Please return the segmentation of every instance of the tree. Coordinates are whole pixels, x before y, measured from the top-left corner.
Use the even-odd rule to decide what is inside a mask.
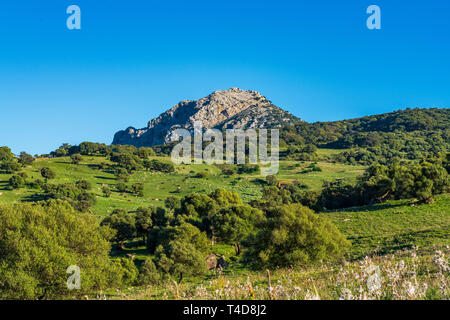
[[[133,194],[137,196],[142,197],[144,196],[144,184],[142,183],[135,183],[131,186],[131,190]]]
[[[102,188],[103,195],[108,198],[110,197],[112,192],[111,191],[109,186],[108,185],[104,185]]]
[[[1,162],[0,163],[0,170],[3,171],[8,174],[11,174],[21,169],[21,167],[18,162],[14,159],[12,160],[8,160]]]
[[[23,177],[19,175],[14,175],[10,178],[9,182],[9,186],[10,184],[11,188],[16,189],[23,187],[25,183],[25,181]]]
[[[172,211],[173,211],[178,207],[180,206],[180,200],[177,198],[173,196],[170,196],[165,199],[165,204],[166,208]]]
[[[33,156],[25,152],[21,152],[19,156],[19,158],[18,162],[23,166],[28,166],[32,164],[34,160]]]
[[[82,156],[79,154],[74,154],[70,157],[73,165],[74,164],[79,164],[82,160]]]
[[[246,241],[248,249],[245,253],[245,261],[255,269],[297,266],[305,266],[318,263],[322,261],[334,261],[342,257],[346,250],[349,248],[350,244],[334,225],[329,222],[325,217],[317,215],[310,209],[298,204],[290,204],[268,209],[266,213],[267,219],[259,225],[260,229],[256,235],[249,237]]]
[[[76,181],[76,185],[79,189],[86,190],[91,190],[92,188],[92,183],[84,179],[82,179],[80,180]]]
[[[124,193],[127,192],[128,188],[126,184],[122,182],[121,182],[117,184],[116,183],[116,188],[118,192]]]
[[[0,162],[3,161],[9,161],[14,159],[14,155],[9,147],[3,146],[4,147],[0,147]]]
[[[130,174],[128,172],[125,168],[122,168],[120,167],[115,170],[114,174],[117,180],[125,183],[128,182]]]
[[[109,254],[111,247],[109,240],[112,235],[112,230],[100,226],[96,217],[90,214],[84,214],[76,213],[68,203],[60,200],[51,201],[31,204],[25,203],[10,205],[0,204],[0,248],[3,248],[0,257],[0,299],[57,299],[79,297],[120,284],[114,263],[110,260]],[[66,272],[67,268],[72,265],[77,265],[81,271],[81,290],[68,291],[66,283],[69,276]]]
[[[47,167],[43,167],[40,171],[42,177],[47,181],[51,179],[54,179],[56,176],[55,172],[51,169]]]
[[[144,262],[140,270],[139,276],[138,277],[138,281],[140,285],[152,285],[157,284],[159,283],[161,279],[161,275],[156,266],[152,258],[148,257]]]
[[[157,248],[155,254],[157,265],[165,272],[174,275],[201,275],[207,272],[207,269],[205,261],[210,249],[210,243],[207,238],[205,233],[200,232],[198,228],[188,223],[182,223],[181,225],[173,227],[168,227],[164,229],[158,238]]]
[[[119,209],[115,209],[108,217],[104,218],[101,224],[107,226],[116,231],[115,235],[112,240],[119,244],[120,248],[123,248],[123,245],[126,240],[130,240],[134,238],[136,234],[135,218],[133,214],[128,214],[125,210]]]
[[[230,244],[234,244],[236,249],[236,254],[240,255],[240,242],[256,231],[256,226],[262,222],[264,218],[262,213],[260,210],[253,208],[248,205],[233,205],[233,206],[221,209],[211,217],[211,222],[214,236],[216,236],[223,242]]]
[[[152,217],[152,211],[148,208],[141,207],[137,209],[137,210],[135,218],[136,223],[135,221],[137,235],[142,237],[143,239],[143,243],[146,244],[146,237],[153,224]]]
[[[276,176],[272,175],[268,175],[267,177],[266,175],[266,181],[269,186],[276,186],[278,182]]]
[[[168,162],[165,162],[155,159],[151,160],[146,160],[144,161],[144,165],[145,169],[156,172],[169,173],[175,172],[175,168],[173,164]]]

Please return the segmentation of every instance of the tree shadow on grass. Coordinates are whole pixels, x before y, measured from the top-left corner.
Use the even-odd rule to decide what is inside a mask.
[[[363,206],[347,208],[345,208],[334,210],[326,211],[329,212],[337,212],[335,211],[344,212],[350,212],[371,211],[376,211],[381,210],[392,209],[398,207],[403,207],[406,205],[414,203],[412,202],[405,202],[397,204],[382,203]]]
[[[46,198],[44,194],[34,193],[36,194],[29,195],[24,197],[21,201],[24,202],[33,202],[42,201],[46,200]]]
[[[94,178],[98,179],[109,180],[116,180],[115,178],[109,177],[98,176],[94,176]]]

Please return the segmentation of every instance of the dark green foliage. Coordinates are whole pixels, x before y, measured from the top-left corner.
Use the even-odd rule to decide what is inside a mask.
[[[42,187],[46,199],[56,199],[65,200],[69,202],[75,209],[81,212],[88,212],[91,207],[96,204],[96,197],[91,193],[86,192],[86,190],[81,188],[76,184],[72,183],[56,184],[44,184]]]
[[[164,272],[178,276],[180,273],[184,275],[198,275],[205,274],[207,271],[205,260],[207,255],[210,251],[210,243],[207,238],[205,233],[200,232],[198,228],[188,223],[183,223],[177,226],[164,228],[159,234],[155,256],[157,264]]]
[[[245,259],[252,267],[257,269],[283,267],[302,267],[323,262],[331,262],[341,258],[346,251],[350,246],[350,244],[335,226],[321,216],[316,215],[308,208],[298,204],[292,204],[268,209],[266,214],[267,220],[260,224],[260,231],[254,236],[250,236],[246,242],[248,249],[245,253]]]
[[[144,196],[144,184],[142,183],[134,183],[131,187],[131,191],[133,194],[137,196],[142,197]]]
[[[238,244],[256,230],[256,225],[260,224],[263,219],[263,215],[261,211],[250,206],[241,204],[242,205],[233,205],[222,209],[215,213],[211,218],[211,223],[214,234],[220,242],[231,244]]]
[[[128,188],[126,184],[121,182],[117,184],[116,183],[116,188],[118,192],[124,193],[127,192]]]
[[[82,179],[83,180],[79,180],[75,183],[78,188],[84,190],[90,190],[92,189],[92,185],[89,181]]]
[[[9,182],[9,186],[13,189],[17,189],[22,187],[25,185],[25,181],[23,177],[19,175],[14,175],[10,178]]]
[[[142,168],[141,159],[137,156],[131,153],[124,152],[122,153],[117,152],[113,152],[110,159],[111,161],[116,163],[119,167],[124,169],[130,174],[137,170],[141,169]]]
[[[10,159],[12,160],[5,160],[0,162],[0,171],[3,171],[4,173],[11,174],[15,172],[20,170],[21,168],[20,164],[14,159]]]
[[[0,147],[0,162],[13,160],[14,159],[14,155],[9,147],[3,146],[4,147]]]
[[[141,267],[138,278],[138,283],[141,285],[153,285],[158,284],[161,280],[161,275],[152,259],[150,257],[146,259]]]
[[[70,157],[73,164],[79,164],[81,162],[82,158],[83,157],[79,154],[72,154],[74,155],[70,155],[72,156]]]
[[[195,178],[204,179],[208,177],[208,173],[204,171],[200,172],[198,172],[195,176]]]
[[[34,204],[0,205],[0,246],[2,254],[0,256],[0,299],[60,299],[66,297],[72,297],[99,291],[120,284],[114,266],[109,257],[110,246],[109,242],[112,232],[109,228],[100,227],[97,219],[94,215],[76,213],[66,202],[54,200],[46,203]],[[81,290],[68,291],[66,284],[68,276],[66,269],[72,265],[79,266],[82,273]]]
[[[171,196],[170,196],[165,199],[165,205],[168,209],[173,211],[174,210],[180,206],[180,200],[178,198]]]
[[[269,186],[276,186],[278,182],[277,178],[275,178],[277,177],[273,175],[270,175],[266,176],[266,181]]]
[[[146,160],[144,161],[144,165],[145,169],[149,170],[149,171],[165,173],[171,173],[175,171],[175,168],[173,164],[168,162],[161,161],[156,159],[152,159],[154,160]]]
[[[139,271],[134,262],[131,258],[121,258],[120,260],[121,282],[124,284],[130,285],[134,285],[137,281],[139,275]]]
[[[335,161],[367,165],[376,162],[386,164],[403,159],[417,159],[430,153],[434,154],[446,152],[450,149],[450,118],[449,109],[408,109],[389,113],[342,121],[309,123],[303,122],[282,128],[280,144],[287,146],[287,151],[281,154],[289,159],[304,160],[314,160],[303,155],[309,155],[305,148],[308,144],[325,148],[345,149],[352,148],[350,151],[346,151],[334,157]]]
[[[104,218],[101,224],[107,226],[116,231],[116,233],[113,238],[114,241],[123,246],[123,244],[125,241],[133,239],[136,235],[136,225],[135,216],[126,212],[125,210],[120,209],[116,209],[109,216]]]
[[[258,165],[246,164],[242,164],[237,166],[237,173],[240,174],[251,174],[259,172],[260,169]]]
[[[110,197],[112,192],[111,191],[109,186],[108,185],[104,185],[102,188],[102,192],[104,196],[108,198]]]
[[[107,146],[106,145],[101,143],[84,142],[80,144],[78,148],[81,155],[86,155],[91,156],[95,155],[102,156],[106,156],[110,154],[112,150],[111,147]]]
[[[128,182],[130,174],[129,173],[125,168],[120,167],[115,169],[114,174],[117,180],[123,182]]]
[[[148,147],[141,147],[136,151],[138,156],[142,159],[148,159],[148,158],[156,155],[156,154],[152,148]]]
[[[146,237],[148,234],[153,224],[152,215],[153,212],[149,208],[141,207],[137,209],[135,217],[135,224],[137,236],[139,236],[143,238],[143,243],[146,244]]]
[[[41,175],[46,181],[52,179],[54,179],[56,176],[55,172],[51,169],[47,167],[43,167],[40,171]]]
[[[27,166],[31,165],[34,161],[34,157],[29,154],[25,152],[21,152],[19,156],[18,161],[22,166]]]

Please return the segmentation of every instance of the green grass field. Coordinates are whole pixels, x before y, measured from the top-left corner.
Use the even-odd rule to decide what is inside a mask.
[[[104,157],[83,157],[81,164],[73,165],[68,157],[48,159],[37,159],[32,166],[24,168],[24,172],[28,175],[28,180],[32,181],[41,177],[39,171],[43,167],[49,167],[55,171],[56,179],[50,181],[54,183],[72,182],[81,179],[89,180],[93,186],[93,191],[97,196],[97,204],[92,208],[92,212],[99,216],[105,216],[117,208],[121,208],[132,211],[141,206],[163,206],[164,199],[170,196],[182,197],[193,192],[209,193],[220,187],[228,189],[238,193],[245,202],[261,197],[261,178],[258,174],[248,175],[223,176],[217,166],[203,164],[195,165],[176,165],[176,172],[171,174],[155,173],[144,171],[137,172],[131,176],[128,185],[138,182],[144,183],[144,197],[136,197],[130,194],[124,194],[114,191],[114,186],[117,182],[113,174],[96,169],[96,165],[110,162]],[[279,174],[277,175],[280,180],[295,180],[306,185],[312,190],[319,190],[325,180],[332,180],[338,178],[343,178],[353,182],[363,171],[364,167],[320,162],[316,164],[323,170],[319,172],[301,173],[311,162],[297,163],[293,161],[281,161]],[[0,202],[16,202],[29,200],[37,191],[24,188],[11,191],[5,190],[11,175],[0,174]],[[103,185],[109,185],[113,192],[110,198],[103,197],[101,189]],[[204,178],[196,178],[195,175],[199,172],[207,172],[208,176]],[[167,157],[165,160],[170,161]]]
[[[436,202],[428,205],[415,205],[409,200],[390,201],[382,204],[345,209],[326,213],[321,213],[332,220],[335,225],[340,229],[352,243],[351,258],[362,258],[367,255],[389,253],[414,246],[421,247],[429,247],[435,244],[450,245],[450,194],[436,196]]]

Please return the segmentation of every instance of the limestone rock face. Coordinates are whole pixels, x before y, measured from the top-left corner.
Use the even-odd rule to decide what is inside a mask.
[[[138,129],[131,127],[116,133],[114,137],[113,144],[118,145],[133,145],[137,147],[159,145],[168,143],[178,139],[173,133],[174,129],[183,128],[193,131],[193,127],[194,121],[200,121],[205,129],[209,128],[226,129],[238,128],[242,129],[253,128],[274,128],[288,124],[292,124],[300,120],[288,112],[277,107],[259,93],[255,91],[247,91],[236,88],[232,88],[224,91],[217,91],[204,98],[194,101],[188,100],[182,101],[153,120],[150,120],[146,128]]]

